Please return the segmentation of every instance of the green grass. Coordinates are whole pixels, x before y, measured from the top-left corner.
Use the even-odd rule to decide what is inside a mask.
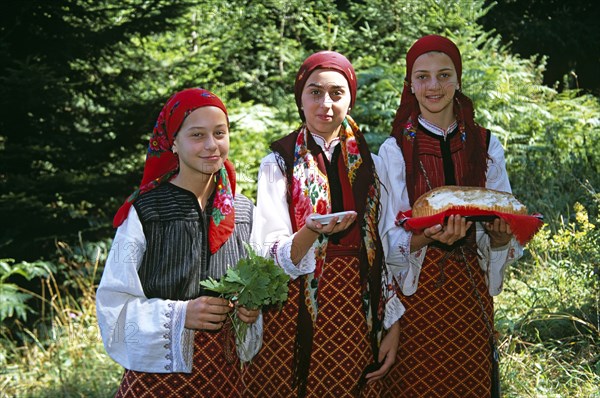
[[[600,275],[598,271],[600,255],[600,242],[598,228],[587,219],[587,212],[579,205],[575,205],[576,222],[559,226],[557,234],[551,234],[547,228],[541,231],[528,246],[528,252],[524,259],[510,270],[505,281],[504,292],[496,298],[496,325],[501,334],[501,373],[503,390],[506,397],[579,397],[600,398]]]
[[[0,329],[0,338],[2,342],[0,353],[0,397],[112,397],[116,392],[123,370],[105,354],[95,314],[95,283],[99,260],[99,255],[94,263],[84,260],[77,263],[60,259],[60,268],[69,277],[60,284],[53,275],[42,281],[42,295],[35,295],[41,306],[42,317],[32,326],[27,327],[17,321],[10,330],[4,324]]]
[[[105,354],[95,318],[93,304],[82,308],[83,312],[69,312],[73,317],[66,323],[55,324],[49,331],[50,336],[41,339],[30,331],[26,332],[31,339],[25,345],[18,347],[3,340],[0,366],[3,370],[0,376],[0,396],[39,397],[114,397],[123,370]]]

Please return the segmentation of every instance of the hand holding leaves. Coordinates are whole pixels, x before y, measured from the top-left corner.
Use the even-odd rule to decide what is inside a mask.
[[[248,256],[239,260],[235,267],[229,268],[224,276],[218,281],[212,278],[199,282],[203,287],[221,294],[222,297],[248,309],[257,309],[265,306],[276,305],[281,307],[287,299],[289,276],[271,259],[257,255],[249,245],[245,245]],[[236,309],[232,321],[239,344],[244,341],[248,325],[238,319]]]

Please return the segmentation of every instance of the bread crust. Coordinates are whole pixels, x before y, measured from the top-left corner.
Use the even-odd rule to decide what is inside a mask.
[[[497,212],[526,215],[528,209],[510,193],[480,187],[458,186],[441,186],[430,191],[419,197],[415,202],[412,208],[412,217],[421,217],[430,216],[453,209],[458,210],[464,209]]]

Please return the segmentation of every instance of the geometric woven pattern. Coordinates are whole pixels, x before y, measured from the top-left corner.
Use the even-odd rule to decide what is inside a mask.
[[[373,361],[360,294],[359,259],[355,256],[344,256],[329,258],[328,255],[319,284],[319,309],[317,321],[314,329],[310,368],[307,385],[307,397],[349,397],[364,368]],[[291,281],[288,299],[281,312],[275,310],[264,313],[264,335],[263,346],[260,352],[244,370],[245,397],[288,398],[298,396],[291,384],[298,309],[298,280]],[[364,387],[361,397],[379,397],[381,389],[381,382],[375,382]]]
[[[226,356],[223,348],[225,338],[230,338],[233,345],[233,334],[224,330],[232,325],[228,323],[218,332],[206,332],[196,331],[194,341],[194,352],[192,373],[148,373],[126,370],[116,397],[162,398],[173,397],[240,397],[242,389],[241,380],[240,364],[235,351]]]
[[[461,397],[481,398],[490,396],[491,374],[491,352],[488,332],[479,302],[476,297],[473,286],[459,248],[451,252],[430,246],[422,267],[417,291],[412,296],[400,296],[407,310],[400,320],[401,330],[400,344],[396,364],[384,381],[385,397]],[[493,301],[488,291],[484,275],[472,250],[465,250],[465,254],[489,319],[493,322]]]

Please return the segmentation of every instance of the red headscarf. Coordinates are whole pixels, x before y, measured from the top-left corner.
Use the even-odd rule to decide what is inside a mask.
[[[341,54],[333,51],[320,51],[309,56],[302,64],[297,74],[295,82],[295,96],[296,102],[301,119],[305,122],[305,117],[302,108],[301,100],[302,92],[307,81],[312,72],[317,69],[328,69],[336,71],[342,74],[346,79],[348,83],[351,95],[351,99],[350,108],[354,106],[356,96],[357,86],[356,75],[353,67],[349,60]]]
[[[407,53],[406,60],[407,69],[406,80],[411,83],[412,70],[414,63],[419,56],[426,53],[434,51],[442,52],[449,56],[453,62],[456,71],[459,84],[461,83],[462,65],[461,55],[457,46],[450,40],[444,37],[437,35],[428,35],[416,41]]]
[[[459,85],[461,85],[462,69],[461,55],[457,46],[450,39],[437,35],[428,35],[417,40],[409,50],[406,57],[406,73],[400,105],[398,109],[393,123],[392,136],[399,137],[409,125],[417,125],[418,116],[421,112],[416,97],[410,90],[412,69],[417,58],[426,53],[435,51],[444,53],[450,57],[456,70]],[[454,96],[454,111],[459,125],[463,123],[466,136],[466,146],[467,156],[474,168],[467,177],[467,183],[474,186],[479,185],[479,181],[485,181],[485,173],[487,166],[487,151],[482,151],[482,145],[480,132],[482,128],[474,122],[474,108],[471,100],[458,89]],[[416,155],[413,160],[417,160]],[[407,180],[411,177],[407,176]]]
[[[222,110],[228,119],[228,114],[225,106],[217,96],[207,90],[199,88],[194,88],[181,91],[173,95],[164,106],[159,115],[150,139],[143,176],[139,189],[130,195],[119,209],[113,220],[113,226],[118,227],[124,222],[134,201],[138,196],[155,188],[173,178],[179,170],[179,163],[177,157],[172,151],[173,142],[184,120],[190,113],[199,108],[209,106],[213,106]],[[209,241],[211,253],[215,252],[227,239],[234,229],[234,213],[231,200],[235,191],[235,171],[232,163],[226,159],[223,169],[217,175],[217,191],[215,201],[223,204],[221,208],[221,215],[217,220],[212,219],[209,228]]]

